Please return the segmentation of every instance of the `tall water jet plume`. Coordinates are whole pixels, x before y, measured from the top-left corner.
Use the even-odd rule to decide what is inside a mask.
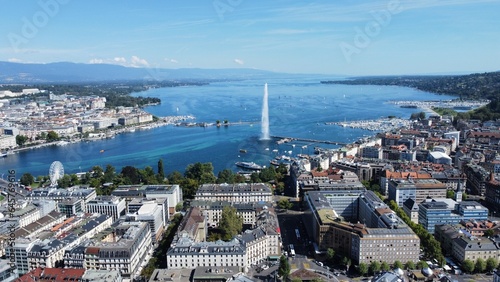
[[[270,139],[269,126],[269,120],[268,99],[268,88],[267,83],[265,83],[264,88],[264,93],[262,109],[261,126],[261,140],[268,140]]]

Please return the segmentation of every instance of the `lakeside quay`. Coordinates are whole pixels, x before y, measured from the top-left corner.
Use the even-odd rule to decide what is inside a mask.
[[[114,138],[115,135],[130,132],[134,132],[136,130],[146,130],[159,127],[171,125],[175,125],[182,121],[194,120],[196,118],[190,114],[186,116],[173,116],[161,117],[156,121],[151,122],[111,128],[99,132],[89,133],[89,137],[79,137],[80,134],[74,134],[63,140],[59,140],[52,142],[41,143],[13,149],[8,151],[8,154],[37,149],[46,147],[51,146],[63,146],[71,143],[95,141],[112,138]]]

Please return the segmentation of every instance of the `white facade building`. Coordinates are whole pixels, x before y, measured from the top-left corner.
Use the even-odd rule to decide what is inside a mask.
[[[94,199],[89,201],[86,206],[87,212],[92,213],[97,213],[104,214],[112,216],[113,220],[115,221],[121,216],[125,215],[125,211],[126,207],[125,200],[118,197],[110,196],[99,196]]]
[[[145,262],[148,258],[148,254],[152,249],[150,228],[146,222],[121,222],[116,226],[112,227],[112,230],[107,230],[106,234],[100,234],[99,238],[100,242],[91,243],[85,250],[85,256],[84,269],[101,269],[118,270],[123,278],[130,279],[136,278],[140,273],[141,264]]]
[[[3,135],[1,135],[0,138],[0,150],[3,150],[15,148],[17,147],[16,138],[15,136]]]
[[[271,189],[263,183],[253,183],[249,184],[245,183],[239,183],[237,184],[204,184],[199,187],[195,196],[195,200],[218,201],[225,201],[233,203],[248,203],[269,202],[273,202],[273,195]]]
[[[155,202],[149,202],[144,204],[137,212],[136,220],[138,221],[145,222],[149,224],[151,230],[152,242],[154,243],[158,242],[161,238],[164,227],[162,212],[161,207]]]

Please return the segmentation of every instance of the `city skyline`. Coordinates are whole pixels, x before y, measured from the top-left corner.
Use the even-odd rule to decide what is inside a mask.
[[[272,1],[216,0],[203,3],[181,2],[157,2],[149,3],[108,1],[104,3],[95,1],[42,0],[28,4],[4,0],[6,14],[0,20],[1,32],[4,37],[0,46],[0,61],[27,63],[73,62],[77,63],[114,64],[132,67],[165,68],[252,68],[279,72],[354,75],[426,74],[487,72],[498,70],[500,34],[496,12],[500,7],[500,1],[494,0],[469,1],[463,0],[433,0],[415,1],[391,0],[356,3],[349,1],[302,3],[298,1]]]

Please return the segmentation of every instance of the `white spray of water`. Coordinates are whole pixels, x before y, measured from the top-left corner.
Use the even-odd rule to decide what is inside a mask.
[[[261,140],[268,140],[270,139],[269,126],[269,120],[268,99],[268,89],[267,82],[264,86],[264,93],[262,109],[261,126]]]

